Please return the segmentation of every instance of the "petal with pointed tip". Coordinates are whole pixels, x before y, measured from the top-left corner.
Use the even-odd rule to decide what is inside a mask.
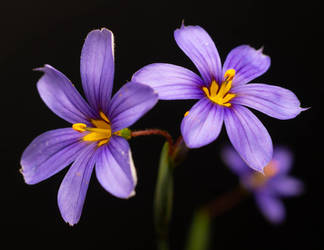
[[[232,89],[238,95],[232,100],[232,104],[233,103],[250,107],[266,114],[272,117],[283,120],[295,118],[301,111],[306,110],[300,107],[300,103],[298,99],[294,93],[287,89],[277,86],[264,84],[253,83],[244,85]]]
[[[217,50],[215,44],[209,35],[204,29],[199,26],[186,26],[182,25],[179,29],[176,29],[174,33],[174,37],[178,45],[183,51],[192,61],[195,65],[200,73],[204,81],[206,86],[208,86],[214,80],[219,83],[221,82],[223,77],[221,67],[221,61]]]
[[[88,123],[88,118],[95,117],[95,114],[66,76],[51,66],[50,65],[46,65],[42,68],[35,69],[46,73],[38,80],[37,85],[38,91],[42,99],[51,110],[57,115],[67,121],[71,123],[80,123],[78,122]]]

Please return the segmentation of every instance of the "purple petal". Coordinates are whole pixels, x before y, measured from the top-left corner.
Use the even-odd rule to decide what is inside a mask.
[[[267,184],[271,185],[271,189],[281,196],[294,196],[298,195],[302,193],[304,188],[303,183],[299,180],[295,178],[286,176],[278,176],[269,181],[269,183]]]
[[[281,146],[276,146],[274,149],[273,155],[273,159],[277,164],[279,172],[278,174],[284,175],[287,174],[290,170],[292,166],[293,160],[293,156],[291,152],[288,148]]]
[[[110,99],[113,85],[114,71],[114,40],[113,33],[109,30],[104,28],[100,30],[93,30],[88,34],[82,49],[80,66],[83,88],[86,96],[92,108],[98,112],[102,110],[105,114],[108,110],[108,106]]]
[[[66,76],[54,68],[49,65],[46,65],[42,68],[36,69],[45,73],[38,81],[37,86],[39,93],[42,99],[51,110],[57,115],[62,118],[71,123],[78,123],[82,122],[87,123],[87,118],[96,116],[95,114]]]
[[[221,154],[222,159],[227,166],[236,174],[239,176],[241,176],[250,175],[252,170],[249,168],[236,151],[230,146],[226,146],[222,149]]]
[[[27,184],[35,184],[52,176],[74,161],[79,154],[80,151],[86,144],[80,142],[81,134],[70,128],[65,128],[48,131],[35,138],[24,151],[21,159],[22,173]]]
[[[83,207],[91,175],[95,162],[95,154],[96,144],[92,143],[82,150],[76,160],[68,171],[63,180],[60,186],[58,193],[58,205],[62,216],[65,221],[71,225],[75,224],[79,221]]]
[[[174,31],[174,37],[178,45],[183,51],[192,61],[195,65],[199,71],[204,81],[207,86],[214,80],[219,83],[221,82],[223,77],[221,67],[221,63],[219,55],[217,50],[215,44],[209,35],[204,29],[199,26],[186,26],[182,25],[182,27]]]
[[[198,75],[187,69],[182,67],[170,64],[160,63],[154,63],[146,66],[142,68],[133,75],[132,80],[134,82],[142,83],[151,87],[158,93],[159,99],[164,100],[189,99],[199,99],[203,97],[202,85],[204,85],[202,81]]]
[[[255,196],[256,200],[256,202],[263,215],[271,222],[275,224],[282,223],[285,218],[285,208],[282,202],[278,199],[274,197],[267,195],[263,193],[260,193]]]
[[[113,136],[109,142],[109,143],[103,146],[98,149],[98,158],[96,164],[96,174],[97,178],[103,187],[109,192],[113,195],[120,198],[128,198],[136,193],[134,190],[137,182],[136,171],[133,162],[130,148],[128,142],[124,138],[117,136]]]
[[[158,100],[158,96],[151,87],[138,83],[128,82],[115,94],[111,101],[109,109],[109,114],[108,116],[111,121],[112,127],[112,131],[114,132],[132,125],[133,124],[156,104]]]
[[[235,69],[236,73],[232,83],[233,87],[247,83],[261,75],[267,71],[270,66],[271,61],[269,56],[263,54],[261,49],[257,50],[247,45],[241,45],[231,50],[226,59],[223,66],[223,74],[230,69]]]
[[[226,129],[230,140],[234,147],[241,157],[246,163],[249,166],[253,169],[263,173],[263,168],[269,163],[272,158],[273,148],[271,139],[269,133],[263,125],[253,113],[246,108],[242,106],[236,105],[232,105],[232,107],[226,109],[224,117]]]
[[[300,103],[298,99],[294,93],[287,89],[272,85],[262,84],[253,83],[233,88],[233,92],[237,93],[237,96],[232,100],[232,104],[233,103],[246,106],[253,108],[270,116],[282,120],[291,119],[297,116],[301,111],[306,110],[300,107]]]
[[[215,140],[218,136],[221,130],[223,122],[224,113],[224,109],[222,106],[215,104],[208,99],[207,98],[203,98],[194,105],[190,110],[187,116],[184,117],[181,124],[181,129],[182,135],[187,147],[192,148],[197,148],[208,144]]]

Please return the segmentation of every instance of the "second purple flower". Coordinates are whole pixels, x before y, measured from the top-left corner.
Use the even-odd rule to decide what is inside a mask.
[[[271,137],[266,129],[256,116],[244,106],[253,108],[270,116],[281,120],[294,118],[304,109],[300,107],[300,103],[295,94],[288,90],[280,87],[261,83],[246,84],[266,72],[270,65],[270,58],[262,53],[262,49],[257,50],[247,45],[238,46],[229,53],[222,68],[221,61],[218,52],[214,43],[206,31],[199,26],[183,26],[174,32],[174,37],[178,45],[192,61],[200,72],[201,77],[186,68],[166,63],[158,63],[147,65],[134,74],[132,80],[152,87],[157,91],[161,100],[192,99],[200,99],[185,115],[181,124],[181,131],[186,145],[190,148],[197,148],[209,144],[217,138],[224,122],[230,140],[237,152],[251,168],[261,172],[272,158],[273,149]]]

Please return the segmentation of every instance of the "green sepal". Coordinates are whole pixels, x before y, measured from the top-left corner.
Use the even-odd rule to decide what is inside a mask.
[[[157,180],[155,193],[154,206],[154,219],[157,232],[160,238],[163,237],[167,237],[168,231],[168,227],[172,211],[173,195],[173,162],[169,154],[169,144],[166,142],[163,147],[160,157],[159,167]]]
[[[127,140],[131,139],[131,130],[128,128],[124,128],[118,131],[118,135],[126,139]]]

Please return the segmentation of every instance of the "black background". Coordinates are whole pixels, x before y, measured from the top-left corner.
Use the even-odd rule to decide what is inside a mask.
[[[177,46],[173,38],[173,31],[180,26],[183,19],[186,25],[201,25],[214,40],[223,61],[233,47],[243,44],[249,44],[256,48],[264,46],[264,53],[271,56],[272,64],[268,72],[255,81],[283,86],[293,91],[300,99],[303,107],[312,107],[292,120],[280,121],[255,112],[268,129],[275,144],[283,144],[291,147],[295,155],[295,162],[292,174],[305,182],[306,190],[304,196],[284,200],[288,217],[283,225],[275,226],[268,223],[258,211],[252,199],[248,199],[227,213],[213,221],[212,242],[211,249],[292,249],[298,246],[308,250],[318,248],[324,243],[319,229],[323,222],[323,208],[321,204],[323,187],[322,182],[323,171],[321,130],[324,126],[320,122],[323,104],[323,65],[319,54],[323,46],[319,41],[322,31],[319,7],[313,1],[209,1],[180,2],[174,1],[141,2],[137,1],[1,1],[0,18],[1,35],[0,39],[1,105],[1,214],[2,240],[8,240],[12,246],[35,247],[86,247],[110,249],[155,249],[155,240],[152,216],[152,205],[159,155],[164,140],[159,137],[141,137],[130,141],[139,181],[135,197],[129,200],[121,200],[113,197],[103,190],[93,174],[80,222],[74,227],[68,226],[60,216],[56,201],[57,191],[66,170],[39,184],[28,187],[19,173],[19,161],[24,148],[38,135],[47,130],[70,126],[49,110],[39,97],[36,88],[36,83],[41,74],[31,70],[46,63],[53,66],[68,76],[81,92],[79,58],[84,39],[89,31],[105,26],[114,32],[116,45],[115,55],[116,59],[114,93],[141,67],[153,62],[167,62],[183,66],[196,71],[195,67]],[[195,209],[237,185],[237,180],[220,160],[219,152],[223,144],[229,141],[224,128],[219,139],[205,147],[191,151],[188,158],[175,174],[174,212],[171,233],[171,249],[183,249],[192,214]],[[160,101],[156,107],[131,128],[137,129],[157,127],[168,130],[176,138],[179,134],[180,123],[184,113],[193,105],[194,101]]]

